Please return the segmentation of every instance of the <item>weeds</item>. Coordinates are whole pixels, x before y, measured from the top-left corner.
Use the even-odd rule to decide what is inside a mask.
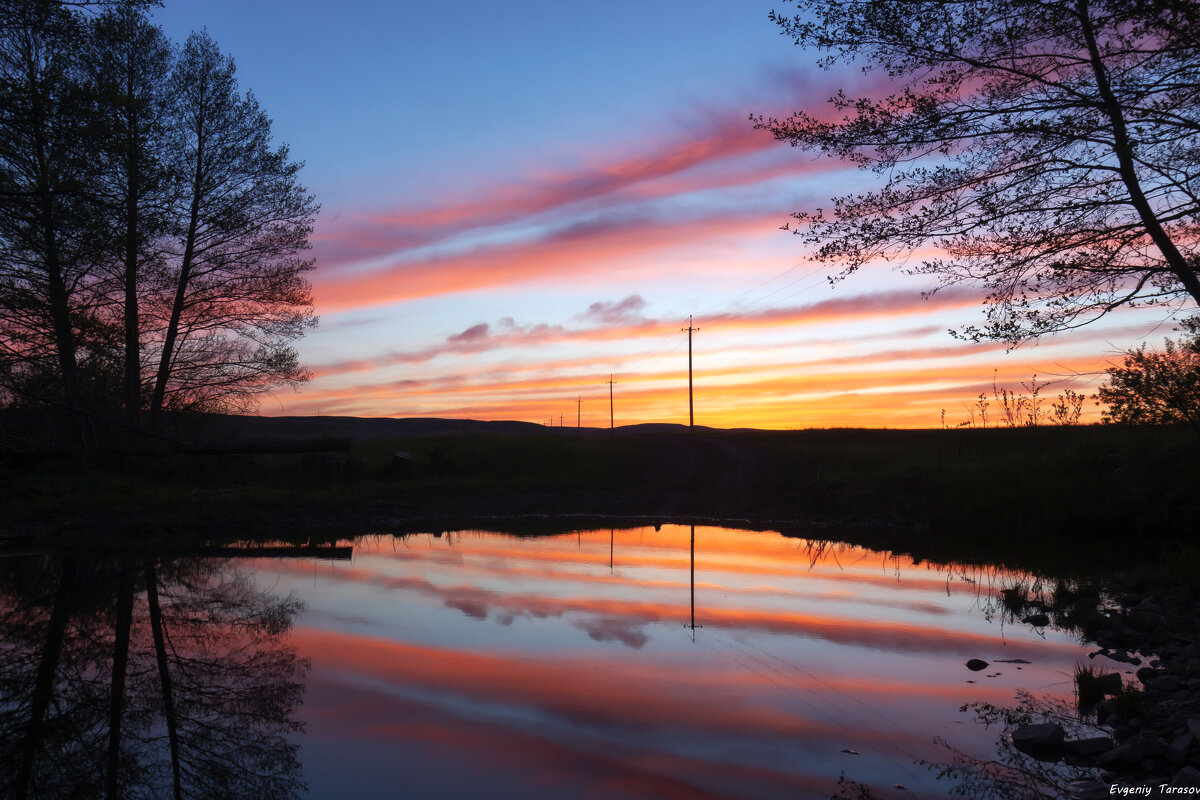
[[[1124,720],[1129,720],[1141,714],[1142,692],[1131,684],[1124,684],[1120,690],[1112,695],[1114,706],[1112,712]]]
[[[1052,419],[1056,425],[1077,425],[1080,419],[1085,396],[1075,392],[1071,389],[1066,389],[1052,404]]]
[[[999,410],[1001,426],[1013,428],[1020,427],[1034,427],[1045,424],[1048,420],[1057,425],[1078,425],[1081,417],[1085,396],[1067,388],[1051,402],[1051,411],[1048,415],[1043,411],[1041,391],[1050,385],[1050,381],[1039,381],[1037,375],[1033,375],[1030,381],[1020,383],[1025,392],[1013,390],[998,384],[998,371],[994,371],[992,387],[993,402],[989,402],[986,392],[981,392],[972,404],[962,403],[969,416],[953,427],[962,428],[989,428],[989,408],[994,404]],[[945,408],[941,412],[941,428],[947,429]]]
[[[1081,714],[1090,714],[1108,694],[1111,694],[1114,687],[1118,687],[1117,693],[1124,691],[1119,674],[1110,672],[1099,667],[1076,663],[1074,670],[1074,683],[1076,688],[1077,708]]]

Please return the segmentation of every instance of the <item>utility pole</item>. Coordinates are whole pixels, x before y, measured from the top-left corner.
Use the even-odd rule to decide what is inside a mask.
[[[694,427],[693,381],[692,358],[692,333],[701,330],[692,326],[692,317],[690,314],[688,327],[680,330],[688,332],[688,369],[689,391],[689,427]]]
[[[610,388],[610,431],[614,428],[613,399],[613,384],[614,382],[613,377],[610,373],[610,380],[607,382]]]
[[[577,399],[577,436],[581,428],[581,394]]]

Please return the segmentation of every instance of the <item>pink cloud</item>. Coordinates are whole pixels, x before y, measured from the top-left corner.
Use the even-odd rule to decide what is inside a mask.
[[[326,375],[365,371],[396,364],[424,363],[446,354],[466,354],[559,341],[598,341],[660,337],[676,331],[681,321],[652,319],[639,316],[646,303],[639,295],[631,295],[620,301],[600,301],[593,303],[574,319],[597,324],[573,329],[549,324],[517,325],[509,318],[502,319],[495,330],[486,322],[477,323],[460,332],[448,336],[443,342],[416,350],[395,352],[374,358],[339,362],[315,367],[316,375]],[[978,291],[960,287],[951,287],[926,299],[914,291],[895,290],[828,299],[814,303],[741,312],[737,311],[697,318],[698,326],[719,320],[722,327],[771,327],[910,314],[979,304],[982,296]]]
[[[621,151],[635,154],[594,157],[593,163],[576,170],[544,169],[522,182],[486,188],[470,199],[431,208],[412,208],[359,216],[345,223],[320,231],[315,239],[323,268],[333,268],[356,259],[389,254],[438,242],[450,236],[485,227],[510,224],[585,201],[607,197],[622,190],[713,163],[781,147],[768,132],[755,130],[744,117],[712,119],[685,137],[662,143],[627,143]],[[710,188],[744,180],[735,169],[731,174],[691,184],[689,188]],[[649,193],[654,196],[679,192],[680,187]],[[779,167],[784,172],[796,170],[795,162]],[[759,169],[754,178],[761,180],[768,176]]]

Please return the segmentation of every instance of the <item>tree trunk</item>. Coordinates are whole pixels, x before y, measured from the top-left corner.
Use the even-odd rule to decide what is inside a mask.
[[[138,161],[135,123],[131,121],[130,139],[127,145],[127,178],[125,212],[125,257],[123,281],[124,286],[124,403],[127,417],[130,422],[135,422],[141,406],[141,377],[138,284],[139,264],[139,207],[140,177]]]
[[[58,587],[54,599],[44,644],[36,675],[29,722],[21,747],[22,755],[14,786],[14,797],[18,800],[25,800],[29,795],[37,753],[40,746],[45,717],[53,696],[54,678],[60,658],[70,613],[70,599],[74,588],[75,558],[69,557],[62,560]]]
[[[1153,210],[1142,189],[1135,165],[1133,150],[1122,108],[1112,89],[1090,18],[1088,0],[1077,0],[1076,7],[1104,112],[1112,124],[1115,154],[1118,160],[1119,172],[1129,194],[1131,203],[1137,212],[1146,231],[1165,259],[1171,272],[1177,277],[1196,304],[1200,307],[1200,278],[1165,230]]]
[[[167,396],[167,381],[170,377],[170,365],[175,349],[175,338],[179,336],[179,324],[184,314],[184,304],[187,299],[187,284],[192,276],[192,260],[196,251],[196,231],[199,226],[199,210],[200,198],[199,194],[200,168],[197,161],[196,174],[196,186],[192,195],[192,212],[187,224],[187,239],[184,245],[184,261],[179,268],[179,282],[175,284],[175,299],[170,308],[170,318],[167,324],[167,335],[162,338],[162,354],[158,359],[158,371],[154,383],[154,394],[150,398],[150,420],[157,420],[162,411],[163,403]]]
[[[106,765],[105,796],[108,800],[117,800],[120,796],[119,771],[122,721],[125,701],[125,686],[131,637],[134,584],[133,571],[128,565],[122,564],[118,589],[109,717],[109,738]]]
[[[28,66],[31,86],[31,124],[34,134],[34,144],[37,169],[38,222],[42,238],[42,254],[47,284],[47,297],[56,355],[60,370],[66,404],[70,410],[78,409],[80,400],[77,371],[77,346],[70,312],[69,295],[63,274],[58,245],[58,231],[54,192],[50,185],[47,145],[45,137],[46,112],[35,66],[31,62]]]
[[[185,303],[195,249],[195,242],[199,224],[199,215],[203,181],[204,137],[202,129],[198,134],[195,172],[192,185],[192,198],[190,206],[189,221],[184,246],[184,251],[170,317],[165,335],[150,406],[151,418],[156,421],[163,408],[167,383],[169,379],[175,344]]]
[[[156,572],[153,562],[147,560],[144,568],[150,619],[156,655],[171,757],[173,784],[173,795],[176,800],[182,800],[182,786],[179,747],[178,727],[173,698],[173,688],[166,651],[164,629],[158,593]]]

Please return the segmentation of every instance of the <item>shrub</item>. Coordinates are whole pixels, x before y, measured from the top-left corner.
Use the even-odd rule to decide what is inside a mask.
[[[1109,407],[1103,412],[1103,421],[1137,425],[1187,423],[1200,430],[1200,352],[1194,339],[1177,341],[1165,340],[1165,352],[1150,351],[1143,345],[1126,353],[1123,365],[1108,367],[1108,382],[1099,387],[1098,400]]]

